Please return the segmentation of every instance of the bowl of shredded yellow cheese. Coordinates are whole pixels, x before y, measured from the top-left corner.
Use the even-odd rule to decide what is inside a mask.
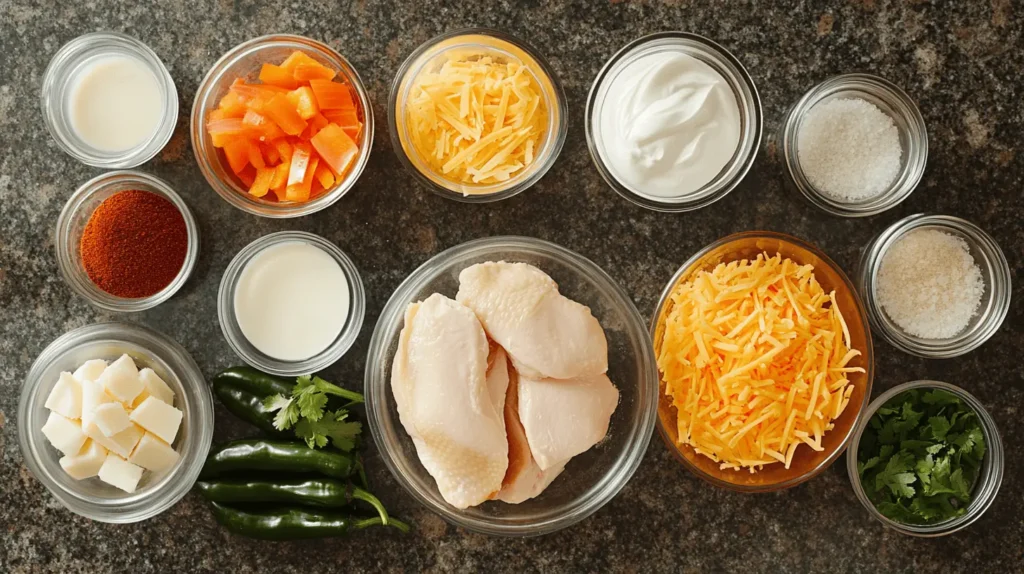
[[[763,491],[787,488],[812,478],[833,463],[846,447],[856,423],[869,399],[874,370],[871,337],[864,305],[844,272],[820,250],[798,239],[779,233],[758,231],[730,235],[701,250],[681,267],[664,291],[651,326],[660,379],[659,430],[666,443],[688,469],[714,484],[741,491]]]
[[[561,87],[545,61],[523,43],[505,34],[490,30],[472,29],[452,32],[428,41],[410,55],[397,74],[389,101],[389,127],[396,152],[408,169],[437,193],[453,199],[469,202],[490,202],[510,197],[531,186],[546,173],[561,150],[567,131],[567,106]]]

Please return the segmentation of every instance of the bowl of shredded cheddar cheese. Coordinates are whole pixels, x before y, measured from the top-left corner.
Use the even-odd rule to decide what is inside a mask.
[[[756,231],[730,235],[711,244],[686,261],[666,287],[650,326],[659,370],[659,430],[665,442],[687,468],[713,484],[744,492],[770,491],[798,485],[823,471],[841,455],[869,398],[874,373],[871,337],[864,305],[846,274],[820,250],[794,237],[774,232]]]
[[[487,29],[466,29],[448,33],[429,40],[411,54],[399,70],[391,90],[388,112],[390,134],[396,153],[409,171],[440,195],[463,202],[490,202],[511,197],[533,185],[550,169],[562,148],[567,132],[567,104],[559,82],[545,61],[524,43],[506,34]]]

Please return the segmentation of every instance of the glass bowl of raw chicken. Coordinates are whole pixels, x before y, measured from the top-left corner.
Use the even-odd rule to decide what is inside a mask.
[[[648,445],[656,419],[658,373],[645,323],[625,291],[591,261],[557,245],[526,237],[495,237],[468,242],[438,254],[413,272],[396,290],[382,312],[371,339],[365,378],[367,416],[378,451],[395,478],[414,498],[456,526],[491,535],[530,536],[553,532],[586,518],[612,499],[633,475]]]

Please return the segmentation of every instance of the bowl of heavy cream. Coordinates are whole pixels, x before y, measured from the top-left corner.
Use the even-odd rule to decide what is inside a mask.
[[[693,210],[716,201],[736,187],[752,165],[761,136],[761,107],[755,86],[739,61],[721,46],[697,35],[678,32],[666,32],[643,37],[624,47],[607,62],[596,79],[588,99],[586,128],[588,147],[601,174],[613,189],[634,203],[654,210],[675,212]]]

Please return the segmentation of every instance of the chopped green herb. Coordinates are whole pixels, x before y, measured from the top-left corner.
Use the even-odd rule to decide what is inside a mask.
[[[361,429],[361,423],[347,421],[348,413],[345,407],[364,402],[362,394],[339,387],[318,377],[300,376],[289,398],[280,394],[269,396],[264,400],[263,409],[267,412],[277,412],[274,419],[274,426],[280,430],[293,428],[297,436],[305,440],[309,448],[323,448],[330,441],[335,447],[347,452],[354,448]],[[326,409],[331,396],[341,397],[347,401],[343,408],[332,410]]]
[[[985,439],[977,414],[956,395],[940,389],[925,390],[911,389],[892,398],[876,411],[861,437],[858,454],[858,473],[865,491],[878,510],[890,519],[907,524],[930,524],[944,521],[963,514],[971,499],[971,491],[980,471],[985,451]]]

